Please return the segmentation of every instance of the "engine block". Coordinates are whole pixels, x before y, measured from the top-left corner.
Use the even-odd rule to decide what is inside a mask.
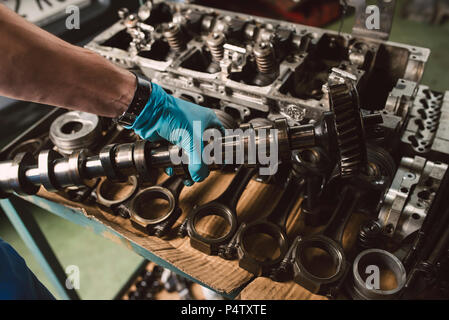
[[[122,67],[139,70],[152,81],[162,86],[170,93],[204,106],[221,109],[234,115],[240,123],[260,116],[272,119],[281,116],[298,123],[305,123],[317,120],[323,112],[329,110],[327,87],[329,76],[336,74],[351,78],[356,83],[362,109],[369,113],[383,113],[384,127],[394,132],[401,132],[417,91],[430,50],[423,48],[380,40],[376,38],[355,36],[287,22],[257,17],[188,4],[155,1],[142,6],[138,13],[130,13],[124,9],[119,12],[120,20],[95,38],[86,47],[97,52]]]

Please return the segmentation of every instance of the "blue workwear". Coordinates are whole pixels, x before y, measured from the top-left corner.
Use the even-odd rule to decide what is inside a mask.
[[[54,298],[50,292],[46,289],[27,266],[23,258],[7,243],[0,239],[0,300],[20,300],[43,299],[49,300]]]
[[[152,92],[146,105],[131,127],[139,136],[152,142],[164,139],[178,146],[184,150],[189,158],[189,162],[188,167],[190,175],[193,181],[198,182],[203,180],[208,176],[209,172],[208,167],[202,162],[203,143],[202,136],[205,129],[214,128],[224,131],[224,128],[212,110],[181,99],[176,98],[168,94],[159,86],[153,83],[152,86]]]

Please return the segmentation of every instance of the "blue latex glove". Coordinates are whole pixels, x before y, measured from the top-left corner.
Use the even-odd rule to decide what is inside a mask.
[[[23,258],[7,243],[0,239],[0,300],[29,300],[40,299],[53,300],[54,298],[50,292],[46,289],[27,266]]]
[[[205,129],[214,128],[224,131],[224,128],[212,110],[172,96],[168,94],[159,86],[153,83],[151,95],[146,105],[131,127],[127,129],[132,129],[141,137],[152,142],[158,141],[164,139],[178,146],[184,150],[189,158],[188,170],[193,181],[198,182],[203,180],[209,175],[209,170],[202,160],[203,143],[202,136]],[[201,125],[200,130],[194,130],[193,122],[198,120]]]

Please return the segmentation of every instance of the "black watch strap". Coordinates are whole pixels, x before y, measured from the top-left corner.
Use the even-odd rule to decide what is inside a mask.
[[[151,94],[152,90],[151,82],[145,79],[134,73],[132,73],[136,76],[137,84],[133,99],[126,111],[122,115],[117,118],[117,122],[122,125],[131,126],[134,122],[138,115],[140,114],[147,103]]]

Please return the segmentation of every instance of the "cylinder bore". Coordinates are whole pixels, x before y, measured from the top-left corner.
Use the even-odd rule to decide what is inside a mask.
[[[406,271],[401,261],[394,255],[387,251],[379,249],[368,249],[360,253],[355,259],[353,265],[353,287],[350,291],[356,299],[393,299],[398,297],[406,282]]]
[[[108,179],[107,178],[102,180],[97,187],[97,197],[99,203],[109,207],[122,203],[130,199],[137,189],[138,185],[137,177],[131,176],[124,182],[115,182]]]

